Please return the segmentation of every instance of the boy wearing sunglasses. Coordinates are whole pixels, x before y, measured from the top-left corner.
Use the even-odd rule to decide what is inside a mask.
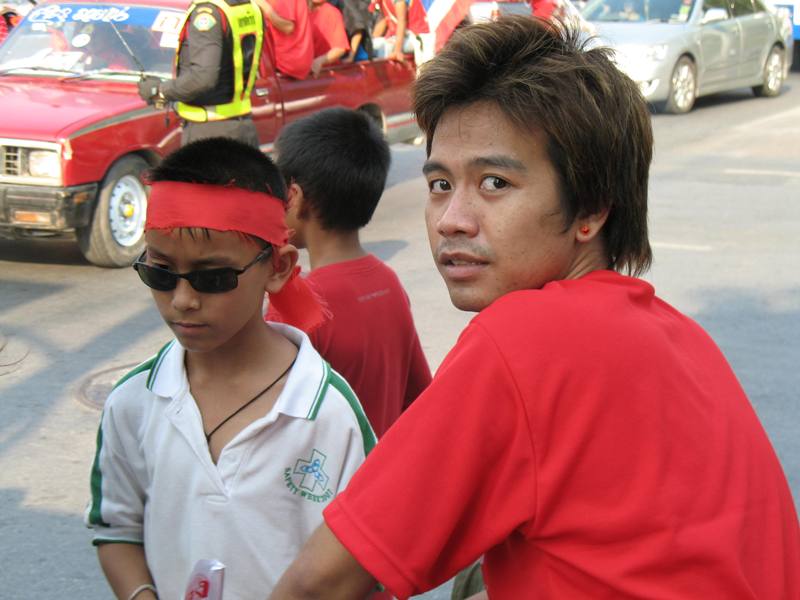
[[[151,288],[156,307],[176,337],[155,356],[132,371],[116,387],[105,404],[91,480],[92,500],[86,514],[103,569],[118,599],[182,598],[193,566],[199,559],[214,558],[225,564],[225,597],[256,598],[272,586],[321,519],[321,511],[349,479],[376,440],[350,387],[315,351],[304,332],[324,321],[324,310],[298,274],[296,249],[289,244],[284,215],[285,185],[274,164],[259,151],[235,140],[215,138],[191,143],[170,156],[152,172],[145,238],[147,249],[134,266],[142,282]],[[286,324],[268,324],[261,318],[264,293],[287,315]]]
[[[407,295],[394,271],[361,246],[359,230],[368,224],[383,192],[391,157],[389,148],[381,132],[363,112],[332,107],[296,121],[285,127],[276,143],[277,163],[288,184],[287,222],[294,231],[292,243],[308,251],[311,269],[308,277],[325,301],[332,317],[309,336],[315,347],[353,386],[376,433],[380,437],[431,381],[431,374],[415,328]],[[281,318],[280,311],[272,306],[267,319]]]

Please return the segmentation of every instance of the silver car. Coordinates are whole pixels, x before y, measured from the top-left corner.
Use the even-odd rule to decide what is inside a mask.
[[[760,0],[591,0],[583,10],[583,16],[596,27],[599,42],[614,48],[618,66],[638,84],[645,98],[672,113],[685,113],[692,109],[696,97],[741,87],[751,87],[757,96],[775,96],[779,94],[791,64],[793,53],[792,25],[785,16]]]

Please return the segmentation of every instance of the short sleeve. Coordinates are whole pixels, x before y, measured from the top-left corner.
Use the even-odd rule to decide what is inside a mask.
[[[409,407],[414,400],[418,397],[431,382],[431,372],[426,358],[423,351],[418,337],[415,332],[413,337],[410,362],[408,376],[404,398],[404,410]]]
[[[343,493],[324,511],[327,525],[364,568],[401,599],[427,590],[440,584],[534,518],[536,495],[536,473],[531,434],[516,383],[495,343],[479,324],[472,323],[443,363],[430,386],[386,434]]]
[[[97,447],[90,478],[91,500],[85,515],[85,524],[95,530],[93,541],[95,545],[111,542],[143,543],[143,519],[145,495],[141,474],[144,470],[142,456],[137,453],[131,457],[131,452],[137,445],[133,439],[127,447],[114,420],[113,411],[107,409],[103,414],[97,436]]]
[[[277,0],[273,6],[278,15],[287,20],[294,22],[297,18],[297,2],[300,0]]]

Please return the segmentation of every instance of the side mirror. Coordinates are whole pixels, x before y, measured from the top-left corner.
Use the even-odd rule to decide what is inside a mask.
[[[702,24],[706,24],[714,22],[721,21],[728,19],[728,12],[723,8],[713,7],[706,10],[703,16],[702,20]]]

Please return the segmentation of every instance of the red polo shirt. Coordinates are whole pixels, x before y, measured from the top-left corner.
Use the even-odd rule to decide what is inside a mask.
[[[267,20],[274,44],[276,68],[281,72],[297,79],[303,79],[309,74],[314,56],[313,51],[313,42],[308,7],[305,0],[275,0],[273,4],[274,10],[283,18],[294,22],[294,31],[290,34],[284,34],[279,31]]]
[[[343,17],[340,10],[326,2],[315,7],[310,14],[314,52],[314,58],[323,55],[333,48],[342,48],[349,52],[350,46],[344,24]]]
[[[775,453],[733,372],[715,344],[698,325],[657,298],[649,283],[600,270],[577,280],[553,282],[538,290],[514,292],[497,300],[470,323],[428,387],[386,434],[345,489],[324,512],[327,525],[357,560],[400,599],[435,587],[484,554],[484,573],[491,600],[692,598],[736,600],[800,598],[800,531],[792,497]]]

